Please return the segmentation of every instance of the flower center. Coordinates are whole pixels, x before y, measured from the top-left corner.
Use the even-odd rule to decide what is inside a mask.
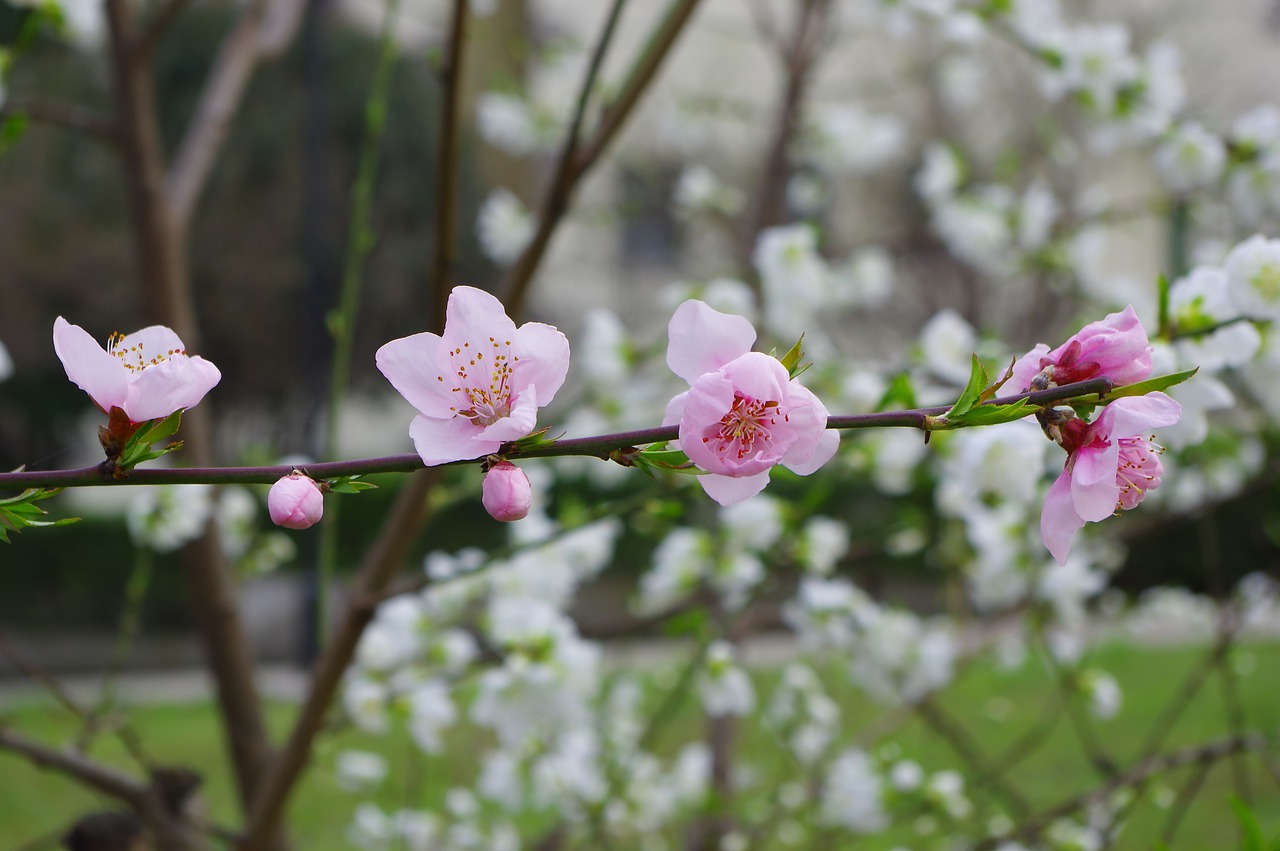
[[[127,337],[118,331],[109,335],[106,347],[107,353],[118,359],[123,367],[134,373],[140,372],[148,367],[156,365],[174,357],[187,355],[186,349],[172,349],[157,354],[144,352],[144,343],[140,341],[127,347],[121,345]]]
[[[736,393],[732,406],[720,421],[718,429],[702,439],[704,443],[715,442],[715,451],[720,456],[741,460],[755,452],[755,440],[772,441],[771,427],[777,424],[779,417],[786,422],[789,416],[779,410],[778,402],[751,399]]]
[[[1154,443],[1153,436],[1149,438],[1136,437],[1119,439],[1119,460],[1116,480],[1120,490],[1116,511],[1131,509],[1143,501],[1147,492],[1160,486],[1163,467],[1159,457],[1164,447]]]
[[[450,406],[456,415],[472,420],[478,426],[487,427],[510,415],[512,390],[511,381],[514,364],[520,359],[510,354],[511,340],[500,342],[490,336],[489,343],[492,348],[487,359],[482,345],[473,346],[468,341],[448,353],[460,384],[450,391],[462,395],[461,406]],[[444,381],[444,376],[438,376],[438,381]]]

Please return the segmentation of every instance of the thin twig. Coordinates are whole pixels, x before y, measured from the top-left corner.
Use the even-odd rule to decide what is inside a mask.
[[[521,313],[534,274],[539,266],[553,236],[568,209],[569,202],[576,187],[591,169],[628,118],[642,95],[646,91],[700,0],[674,0],[623,83],[615,99],[603,108],[591,137],[580,145],[576,137],[577,129],[571,130],[556,167],[556,176],[551,182],[537,213],[537,229],[529,244],[504,278],[501,288],[509,312],[514,318]],[[585,100],[590,94],[594,81],[590,74],[579,93],[579,111],[585,110]],[[594,56],[602,56],[612,33],[608,25],[594,51]]]
[[[926,696],[916,704],[917,714],[931,729],[935,730],[970,767],[974,774],[983,778],[1006,802],[1014,813],[1020,818],[1026,817],[1031,811],[1030,805],[1024,797],[1008,784],[994,771],[968,733],[957,721],[949,716],[935,701],[932,696]]]
[[[20,115],[37,122],[83,133],[94,139],[116,145],[120,142],[119,126],[110,116],[90,108],[64,102],[13,98],[0,109],[0,120]]]
[[[145,59],[154,54],[155,49],[176,21],[190,4],[191,0],[166,0],[164,6],[148,21],[144,32],[138,37],[135,47],[136,54]]]
[[[191,483],[205,484],[256,483],[270,484],[294,471],[294,465],[242,467],[197,467],[166,469],[133,469],[123,478],[116,478],[110,465],[105,463],[89,467],[65,470],[0,473],[0,490],[10,489]],[[678,426],[667,426],[595,436],[557,440],[534,448],[522,449],[510,444],[502,447],[499,453],[514,458],[538,458],[572,456],[607,458],[614,452],[643,445],[666,442],[678,438]],[[894,427],[915,428],[929,432],[934,426],[934,419],[946,413],[949,405],[900,411],[828,417],[827,428],[839,430]],[[413,472],[424,467],[418,455],[403,455],[306,465],[304,471],[313,478],[324,479],[345,476]],[[1039,407],[1081,396],[1109,392],[1112,383],[1106,379],[1091,379],[1041,391],[1027,392],[991,400],[982,404],[1008,404],[1023,399]],[[441,466],[473,464],[484,459],[477,458],[450,462]]]
[[[142,810],[147,806],[148,786],[114,768],[96,762],[81,754],[56,750],[0,726],[0,746],[23,756],[37,766],[54,770],[72,777],[89,787],[126,803],[135,809]]]
[[[453,0],[452,25],[440,74],[444,89],[441,120],[440,153],[438,161],[435,251],[427,282],[434,313],[432,320],[436,327],[442,328],[445,322],[447,298],[456,263],[458,219],[459,151],[460,146],[463,63],[469,12],[469,0]]]

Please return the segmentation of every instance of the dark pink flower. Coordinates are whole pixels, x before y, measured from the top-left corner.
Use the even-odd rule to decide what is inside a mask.
[[[1161,447],[1154,443],[1150,429],[1173,425],[1181,417],[1181,406],[1164,393],[1155,392],[1139,397],[1123,397],[1107,405],[1092,424],[1070,419],[1061,427],[1062,445],[1069,451],[1065,467],[1046,496],[1041,521],[1042,541],[1058,563],[1065,564],[1076,531],[1087,522],[1097,522],[1119,511],[1133,508],[1160,485],[1163,469],[1160,458]]]
[[[1056,349],[1050,351],[1046,344],[1039,344],[1017,361],[1006,387],[1018,392],[1028,389],[1042,389],[1051,385],[1062,385],[1098,377],[1108,378],[1116,385],[1132,384],[1146,379],[1152,373],[1152,350],[1147,333],[1130,305],[1122,312],[1110,314],[1103,320],[1089,324]],[[1034,381],[1042,372],[1045,376],[1044,387],[1032,387]]]

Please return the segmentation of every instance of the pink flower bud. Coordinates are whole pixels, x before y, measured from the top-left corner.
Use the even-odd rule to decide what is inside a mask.
[[[482,502],[485,508],[494,519],[505,522],[519,520],[527,516],[531,506],[532,498],[530,482],[526,474],[515,465],[507,461],[500,461],[488,470],[482,483]]]
[[[323,496],[318,484],[310,478],[298,472],[280,479],[272,485],[268,495],[268,508],[272,522],[277,525],[292,529],[307,529],[319,521],[323,514]]]

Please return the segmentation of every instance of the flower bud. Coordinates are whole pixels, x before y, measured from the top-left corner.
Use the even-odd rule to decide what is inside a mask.
[[[492,466],[485,475],[482,486],[482,502],[485,508],[494,519],[505,522],[519,520],[527,516],[531,506],[532,499],[531,484],[526,474],[515,465],[504,460]]]
[[[274,524],[292,529],[306,529],[318,522],[323,514],[323,498],[319,485],[312,479],[300,473],[295,473],[278,480],[270,489],[267,500],[270,517]]]

